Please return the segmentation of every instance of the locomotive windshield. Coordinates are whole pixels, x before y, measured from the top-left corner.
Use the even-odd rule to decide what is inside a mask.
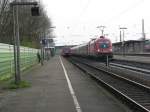
[[[147,40],[145,43],[145,45],[149,45],[150,44],[150,40]]]
[[[99,47],[103,49],[108,48],[110,47],[109,42],[110,41],[104,41],[99,43]]]

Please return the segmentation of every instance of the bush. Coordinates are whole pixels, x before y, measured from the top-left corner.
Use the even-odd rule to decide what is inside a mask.
[[[17,84],[16,85],[15,81],[12,81],[9,83],[8,84],[4,89],[13,89],[26,88],[31,87],[31,84],[29,82],[25,81],[21,81]]]

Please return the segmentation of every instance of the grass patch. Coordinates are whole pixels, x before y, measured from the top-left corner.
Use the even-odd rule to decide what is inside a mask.
[[[0,82],[7,81],[11,79],[13,77],[9,74],[4,75],[6,76],[0,76]]]
[[[15,83],[15,81],[12,81],[8,83],[6,87],[3,88],[6,89],[15,89],[26,88],[31,87],[31,84],[30,83],[26,81],[22,81],[18,84]]]

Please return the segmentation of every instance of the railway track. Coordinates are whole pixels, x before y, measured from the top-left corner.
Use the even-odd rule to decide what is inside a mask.
[[[97,60],[93,60],[79,57],[77,57],[81,59],[79,60],[85,61],[89,63],[91,63],[95,65],[93,66],[99,67],[108,71],[118,74],[123,77],[133,80],[136,82],[137,82],[150,87],[150,70],[149,70],[147,66],[147,68],[143,67],[141,68],[142,65],[145,66],[147,65],[143,64],[141,65],[140,63],[141,66],[138,65],[138,66],[139,67],[133,66],[138,64],[134,63],[129,62],[131,63],[124,62],[122,64],[119,60],[119,63],[115,61],[111,61],[108,68],[107,66],[106,68],[106,63],[103,61]],[[76,58],[75,56],[74,58]]]
[[[116,67],[124,68],[129,70],[133,70],[134,71],[143,73],[148,74],[150,74],[150,70],[137,67],[129,66],[131,65],[126,65],[115,63],[110,63],[111,66]]]
[[[150,112],[150,87],[146,86],[131,80],[120,76],[111,72],[100,68],[88,62],[79,60],[76,58],[70,58],[69,60],[78,67],[82,70],[87,73],[110,90],[113,94],[117,96],[117,98],[118,98],[125,102],[136,112]]]
[[[130,56],[140,56],[149,57],[150,55],[150,53],[141,53],[143,54],[137,53],[131,53],[133,54],[129,53],[127,53],[123,55]],[[124,54],[118,53],[114,53],[114,55],[122,55]]]
[[[111,62],[118,64],[126,65],[129,66],[133,66],[139,68],[146,69],[150,69],[150,63],[139,62],[126,60],[119,60],[115,59]]]

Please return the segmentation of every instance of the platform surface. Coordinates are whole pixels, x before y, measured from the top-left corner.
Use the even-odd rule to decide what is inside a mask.
[[[61,64],[60,57],[56,56],[47,62],[42,67],[39,65],[35,67],[32,71],[28,72],[24,75],[21,77],[25,80],[27,80],[32,83],[30,84],[33,85],[29,88],[12,91],[10,91],[4,92],[0,94],[0,112],[80,112],[76,110],[76,106],[69,88],[68,83],[65,76],[63,68]],[[132,111],[122,104],[103,88],[101,87],[96,83],[90,77],[83,73],[77,68],[75,67],[65,59],[61,58],[65,68],[70,81],[76,97],[80,107],[81,107],[81,112],[130,112]]]

